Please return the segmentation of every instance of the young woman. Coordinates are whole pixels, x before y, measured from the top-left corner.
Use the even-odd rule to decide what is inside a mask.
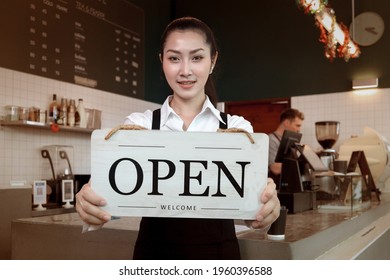
[[[174,131],[207,131],[214,132],[221,128],[237,128],[253,132],[251,124],[242,117],[227,115],[226,121],[221,117],[220,113],[215,107],[216,97],[213,84],[210,78],[218,58],[217,46],[212,32],[206,24],[196,18],[184,17],[175,20],[168,25],[163,35],[160,56],[163,70],[167,81],[172,90],[172,94],[166,100],[159,111],[152,112],[148,110],[143,113],[133,113],[126,118],[125,124],[132,124],[141,126],[147,129],[156,129]],[[225,219],[152,218],[144,217],[141,222],[140,229],[134,252],[134,259],[240,259],[240,253],[233,220]],[[98,207],[105,205],[105,200],[93,192],[88,182],[77,195],[76,209],[83,221],[93,225],[100,225],[110,220],[110,215]],[[269,181],[259,200],[264,204],[257,215],[256,220],[247,222],[252,228],[264,228],[270,225],[279,215],[280,206],[273,181]]]

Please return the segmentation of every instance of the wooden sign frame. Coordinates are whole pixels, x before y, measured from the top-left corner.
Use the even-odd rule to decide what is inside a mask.
[[[94,130],[91,139],[91,182],[93,190],[107,200],[107,206],[103,208],[112,215],[119,216],[142,216],[165,217],[246,219],[253,219],[261,206],[259,199],[260,195],[267,183],[268,171],[268,135],[261,133],[252,133],[254,145],[245,133],[191,132],[176,132],[153,130],[119,130],[108,140],[104,139],[110,130]]]
[[[370,169],[365,155],[364,151],[353,151],[347,168],[347,172],[355,172],[357,167],[359,167],[362,176],[366,186],[367,186],[368,190],[367,189],[367,194],[371,199],[371,192],[375,192],[377,200],[380,201],[380,192],[375,183]]]
[[[362,181],[362,199],[366,201],[372,199],[371,192],[375,192],[377,200],[380,201],[380,193],[379,189],[377,189],[372,175],[366,158],[364,152],[365,151],[353,151],[351,155],[347,169],[347,174],[338,177],[343,179],[342,185],[341,187],[340,200],[345,202],[347,204],[351,203],[352,205],[353,197],[352,199],[353,193],[352,184],[353,180],[358,180],[360,177]]]

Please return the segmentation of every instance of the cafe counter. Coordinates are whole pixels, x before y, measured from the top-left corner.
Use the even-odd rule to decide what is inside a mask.
[[[237,234],[243,259],[345,259],[390,259],[390,193],[381,194],[381,201],[372,201],[370,206],[353,211],[343,210],[325,210],[321,208],[288,215],[286,227],[285,239],[280,241],[268,240],[265,231],[246,228],[237,221]],[[12,222],[12,259],[131,259],[138,231],[140,218],[126,217],[110,221],[100,230],[82,233],[82,222],[76,213],[68,213],[65,214],[17,219]]]

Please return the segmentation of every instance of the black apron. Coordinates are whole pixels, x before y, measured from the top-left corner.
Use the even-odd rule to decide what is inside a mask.
[[[276,189],[278,190],[280,189],[280,185],[281,175],[279,174],[274,174],[268,167],[268,178],[272,178],[274,182],[276,185]],[[281,140],[275,132],[272,132],[272,133],[279,142],[280,145]]]
[[[184,218],[169,218],[143,217],[140,224],[140,229],[134,250],[133,259],[150,260],[159,260],[163,259],[172,260],[218,260],[231,259],[235,260],[240,259],[240,252],[234,226],[234,220],[230,219],[206,219]],[[152,129],[160,129],[160,109],[153,111]],[[227,115],[221,112],[221,116],[225,123],[220,122],[220,128],[227,129]]]

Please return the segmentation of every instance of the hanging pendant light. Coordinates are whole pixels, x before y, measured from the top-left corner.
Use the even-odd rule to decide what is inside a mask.
[[[324,0],[298,0],[298,5],[304,9],[305,13],[310,13],[314,15],[317,26],[321,29],[320,41],[325,44],[325,56],[332,61],[336,57],[336,53],[347,61],[351,58],[357,58],[360,54],[360,50],[350,37],[348,28],[342,23],[337,23],[334,10],[328,6],[328,1]]]

